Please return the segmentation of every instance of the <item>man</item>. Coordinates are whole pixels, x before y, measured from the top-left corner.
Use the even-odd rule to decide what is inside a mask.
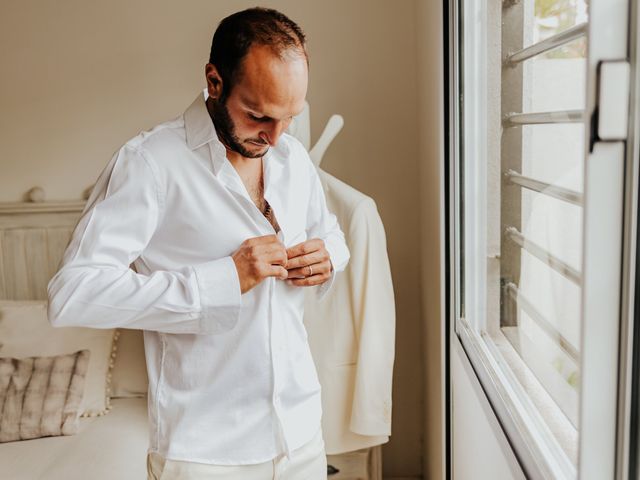
[[[303,109],[308,79],[308,60],[303,31],[292,21],[276,10],[253,8],[225,17],[214,34],[209,62],[205,68],[207,86],[181,116],[139,134],[121,146],[99,177],[62,260],[60,268],[49,284],[49,321],[56,326],[122,327],[143,329],[149,384],[148,396],[150,435],[147,463],[150,478],[168,478],[326,479],[326,459],[322,437],[320,387],[302,319],[305,288],[313,288],[320,299],[326,294],[338,272],[344,270],[350,255],[335,216],[328,210],[317,172],[302,144],[284,132],[293,117]]]

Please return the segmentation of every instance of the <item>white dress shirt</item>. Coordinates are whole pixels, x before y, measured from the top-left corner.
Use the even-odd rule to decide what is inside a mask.
[[[202,91],[182,115],[143,132],[126,142],[116,153],[100,175],[65,252],[59,270],[48,284],[49,320],[54,326],[117,327],[143,329],[149,382],[148,398],[150,435],[149,450],[170,459],[226,465],[260,463],[290,452],[311,440],[321,425],[321,390],[303,322],[305,289],[313,289],[321,299],[331,287],[336,275],[346,267],[350,254],[335,215],[328,210],[318,173],[302,143],[285,133],[263,158],[264,194],[281,228],[277,235],[287,248],[310,238],[322,238],[334,268],[331,279],[319,286],[295,286],[270,276],[242,295],[238,275],[232,255],[246,239],[275,233],[274,228],[253,202],[215,132],[205,104],[207,90]]]

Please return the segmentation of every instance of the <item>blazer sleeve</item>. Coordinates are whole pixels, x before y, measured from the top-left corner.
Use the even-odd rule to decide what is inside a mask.
[[[308,161],[308,167],[310,178],[310,194],[307,218],[307,238],[319,238],[323,240],[333,268],[330,279],[314,288],[319,301],[323,299],[334,283],[337,272],[344,271],[349,261],[350,253],[346,243],[344,234],[338,222],[336,215],[328,210],[325,194],[317,170],[305,150]]]
[[[352,299],[354,323],[358,348],[357,365],[350,425],[350,430],[361,435],[391,435],[392,380],[395,343],[395,304],[391,273],[387,252],[385,231],[374,200],[368,197],[357,205],[352,215],[348,231],[348,239],[351,252],[350,269],[350,286]]]
[[[147,152],[140,147],[125,144],[114,155],[100,175],[65,251],[59,269],[48,283],[48,320],[54,327],[75,326],[102,328],[122,327],[172,333],[214,334],[227,331],[235,326],[240,314],[241,294],[239,279],[233,259],[229,256],[171,271],[156,271],[148,275],[139,274],[130,268],[130,264],[142,254],[159,224],[163,211],[163,189],[160,183],[157,168]]]

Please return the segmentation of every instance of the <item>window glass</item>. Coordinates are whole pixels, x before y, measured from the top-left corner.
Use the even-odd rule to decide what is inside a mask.
[[[528,414],[528,424],[574,475],[577,462],[580,380],[580,326],[584,159],[585,153],[585,103],[587,3],[583,0],[463,0],[460,62],[461,94],[460,113],[460,240],[461,316],[508,374]],[[554,47],[531,54],[529,49],[549,44]]]

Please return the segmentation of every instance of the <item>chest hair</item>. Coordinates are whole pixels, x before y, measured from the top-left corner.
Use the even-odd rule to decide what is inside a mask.
[[[240,175],[252,200],[258,209],[262,212],[273,227],[277,233],[280,229],[280,228],[272,208],[268,207],[267,201],[264,197],[264,193],[262,167],[251,174],[242,174]]]

